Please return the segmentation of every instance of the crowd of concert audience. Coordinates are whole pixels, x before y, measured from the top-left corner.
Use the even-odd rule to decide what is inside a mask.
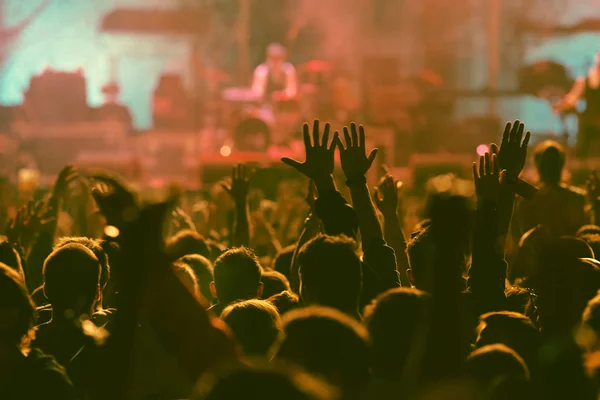
[[[555,142],[542,142],[532,156],[540,180],[535,188],[519,178],[526,163],[529,135],[519,121],[507,124],[501,142],[473,164],[473,181],[454,179],[423,198],[423,219],[408,233],[398,183],[388,171],[373,189],[366,180],[378,150],[366,151],[364,127],[353,124],[339,133],[316,122],[304,125],[305,161],[281,160],[305,176],[307,191],[288,181],[281,185],[275,201],[266,200],[253,186],[251,169],[243,165],[235,166],[230,180],[215,188],[209,201],[188,204],[175,194],[159,203],[144,202],[122,179],[104,172],[80,171],[67,165],[43,199],[23,205],[8,221],[0,246],[0,399],[280,399],[307,400],[360,399],[598,399],[600,384],[600,230],[595,218],[600,201],[600,182],[593,172],[584,191],[562,183],[566,152]],[[345,183],[334,180],[338,152]]]

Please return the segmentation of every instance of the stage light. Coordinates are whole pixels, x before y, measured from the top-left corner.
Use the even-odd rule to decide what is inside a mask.
[[[476,151],[479,156],[483,156],[490,151],[489,146],[484,144],[479,144],[481,145],[477,146]]]
[[[227,157],[231,155],[232,151],[230,146],[225,145],[220,148],[220,153],[223,157]]]
[[[104,229],[104,231],[105,235],[109,237],[114,238],[118,237],[120,233],[119,229],[116,227],[111,225],[107,225]]]

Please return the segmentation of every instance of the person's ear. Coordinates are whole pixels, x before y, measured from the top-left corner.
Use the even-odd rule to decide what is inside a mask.
[[[264,286],[263,282],[260,282],[258,287],[257,290],[256,298],[259,298],[259,300],[262,296],[264,288]]]
[[[210,284],[210,290],[211,294],[214,299],[218,299],[217,293],[214,281],[213,280]]]
[[[415,284],[415,283],[413,274],[412,269],[408,268],[406,271],[407,276],[410,283],[414,288]]]

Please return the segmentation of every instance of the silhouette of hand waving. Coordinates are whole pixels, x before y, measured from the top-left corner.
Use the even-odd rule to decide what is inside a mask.
[[[402,182],[396,182],[391,174],[386,174],[379,182],[378,186],[374,189],[374,199],[378,209],[379,209],[384,216],[394,216],[397,212],[399,202],[398,189]]]
[[[245,164],[239,164],[233,167],[232,172],[232,180],[230,184],[224,182],[220,184],[226,192],[232,197],[234,201],[238,202],[242,202],[246,201],[249,192],[250,186],[250,182],[254,173],[248,172],[247,168]]]
[[[282,158],[282,162],[294,168],[304,175],[313,180],[317,180],[332,174],[334,169],[334,157],[335,145],[338,135],[336,131],[332,143],[328,147],[330,130],[330,124],[326,122],[322,136],[320,135],[319,124],[319,120],[315,120],[313,125],[312,138],[312,143],[310,136],[309,127],[306,122],[303,127],[303,132],[306,156],[306,160],[302,162],[286,157]]]
[[[98,184],[92,189],[92,195],[108,224],[116,227],[121,230],[129,223],[135,219],[140,211],[134,194],[118,177],[110,175],[106,173],[98,172],[89,176]]]
[[[507,177],[514,179],[518,178],[525,164],[527,153],[527,149],[530,138],[530,132],[527,131],[523,140],[524,124],[517,120],[512,125],[510,122],[506,124],[500,148],[496,144],[492,144],[492,153],[497,155],[500,170],[506,170]]]
[[[351,135],[347,127],[344,127],[345,148],[337,134],[335,140],[338,147],[339,147],[342,167],[345,175],[348,180],[363,177],[370,168],[377,155],[378,149],[373,149],[367,157],[365,146],[365,133],[362,125],[358,127],[358,133],[356,124],[352,123],[350,127]]]
[[[494,154],[485,153],[485,155],[480,157],[478,167],[476,162],[473,163],[473,173],[477,198],[478,203],[489,201],[497,202],[502,190],[501,184],[504,178],[506,171],[504,170],[500,171],[497,156]]]

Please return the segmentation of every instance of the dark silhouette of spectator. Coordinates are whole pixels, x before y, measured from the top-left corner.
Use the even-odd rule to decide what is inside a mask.
[[[0,264],[0,399],[61,399],[68,400],[77,398],[75,391],[63,368],[51,357],[45,355],[37,349],[32,349],[26,356],[23,351],[29,349],[29,343],[35,324],[36,313],[34,305],[28,294],[21,276],[17,272],[3,264]]]
[[[275,306],[281,316],[282,316],[288,312],[299,307],[299,299],[297,295],[290,291],[286,290],[267,299],[269,302]]]
[[[195,254],[187,255],[177,260],[179,263],[183,263],[191,267],[194,272],[198,282],[200,293],[211,305],[213,301],[213,297],[210,288],[210,284],[213,280],[213,268],[212,264],[208,258]]]
[[[356,253],[357,245],[352,239],[340,236],[320,235],[305,244],[298,255],[300,282],[300,294],[303,302],[310,305],[319,305],[337,309],[360,320],[361,318],[358,308],[362,285],[362,271],[360,259]]]
[[[242,348],[245,355],[250,356],[267,356],[269,350],[282,330],[282,325],[280,316],[276,308],[267,301],[255,299],[251,299],[231,304],[225,308],[221,314],[221,319],[226,322],[231,329],[235,337]]]
[[[274,354],[277,359],[288,361],[298,364],[309,372],[325,377],[327,381],[341,388],[345,398],[361,398],[365,391],[369,381],[369,348],[370,344],[367,331],[360,323],[348,316],[334,309],[321,307],[309,307],[289,312],[283,319],[284,334],[279,342],[274,346]]]
[[[479,383],[486,386],[492,385],[496,382],[504,379],[515,380],[530,380],[530,373],[526,364],[520,356],[513,350],[502,344],[492,344],[477,349],[470,354],[465,363],[467,376]]]
[[[207,258],[211,258],[211,251],[204,237],[198,233],[192,230],[187,229],[180,231],[168,239],[166,245],[166,252],[170,257],[174,261],[187,255],[197,254]]]
[[[240,247],[229,250],[223,254],[215,261],[213,270],[214,280],[211,284],[211,291],[214,298],[219,301],[208,310],[219,316],[225,307],[231,303],[236,301],[254,298],[260,298],[263,290],[263,284],[261,281],[262,269],[256,256],[249,248]]]
[[[290,281],[290,276],[293,257],[297,245],[290,245],[280,250],[276,256],[273,262],[273,269],[278,272],[282,274]]]
[[[285,291],[291,291],[289,282],[286,277],[282,274],[276,271],[270,270],[264,270],[262,274],[262,280],[264,287],[262,297],[263,299],[267,299]]]
[[[93,338],[84,331],[91,331],[95,326],[90,320],[100,296],[100,276],[101,270],[99,261],[89,249],[81,244],[71,243],[58,248],[45,260],[43,273],[44,277],[44,291],[52,307],[52,317],[51,321],[38,326],[34,346],[53,356],[63,365],[67,367],[74,356],[86,345],[93,343]]]

